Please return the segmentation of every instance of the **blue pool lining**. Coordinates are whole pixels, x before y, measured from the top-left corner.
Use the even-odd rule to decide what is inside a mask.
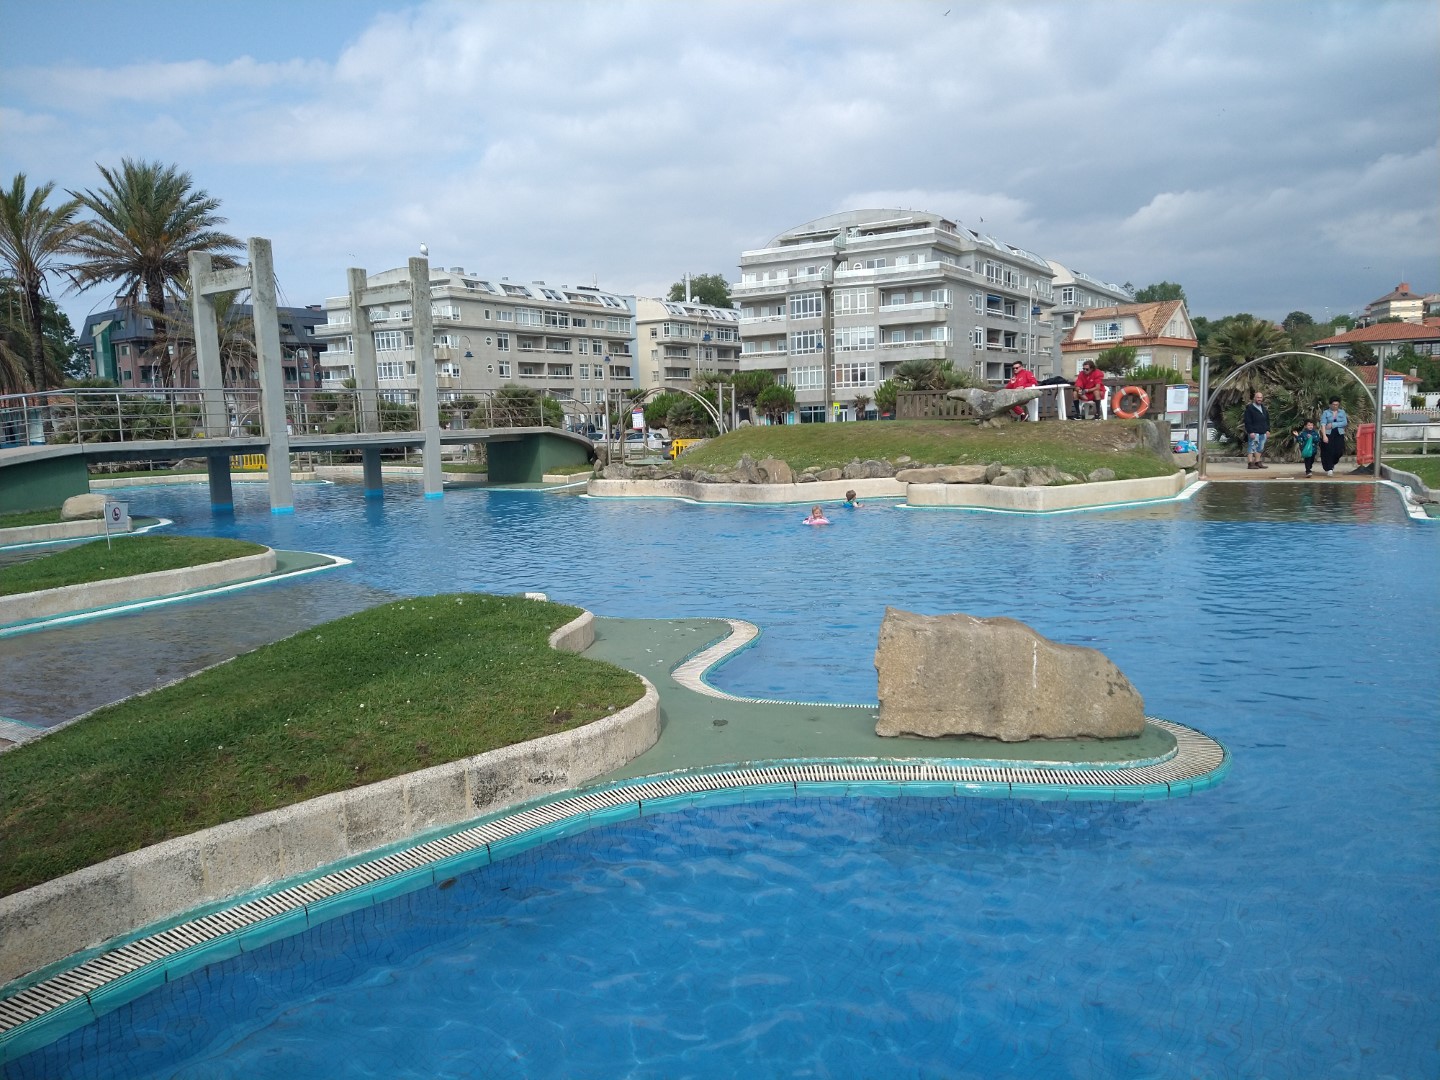
[[[1129,769],[1072,765],[1062,768],[1028,763],[978,764],[965,760],[802,761],[727,766],[620,782],[534,803],[284,887],[94,952],[74,966],[47,977],[53,967],[12,985],[0,1005],[0,1063],[24,1056],[171,980],[345,914],[427,886],[550,841],[605,824],[707,804],[720,805],[785,798],[860,796],[987,797],[1082,801],[1137,801],[1181,797],[1216,785],[1230,771],[1230,755],[1224,746],[1195,730],[1154,717],[1146,719],[1174,735],[1178,750],[1173,760]]]
[[[0,545],[0,552],[19,550],[35,547],[85,543],[93,540],[104,539],[106,534],[103,532],[87,536],[45,540],[5,545]],[[140,535],[156,529],[175,524],[171,519],[159,518],[153,523],[124,533],[112,533],[115,538]]]
[[[333,560],[328,564],[272,574],[237,582],[209,587],[170,596],[153,598],[107,607],[69,613],[16,624],[0,628],[0,639],[29,632],[77,622],[83,622],[170,604],[206,598],[226,593],[334,569],[352,564],[352,560],[339,556],[322,553],[311,553]]]

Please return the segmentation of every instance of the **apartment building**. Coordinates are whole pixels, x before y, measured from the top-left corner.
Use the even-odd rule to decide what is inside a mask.
[[[1425,316],[1426,299],[1424,295],[1412,292],[1408,283],[1402,281],[1389,293],[1367,304],[1365,311],[1356,324],[1361,327],[1373,325],[1386,318],[1397,318],[1406,322],[1420,323]]]
[[[832,411],[840,419],[875,413],[856,409],[857,396],[872,400],[875,388],[907,360],[949,360],[958,368],[993,382],[1007,379],[1017,359],[1033,363],[1044,377],[1059,366],[1053,325],[1040,314],[1053,298],[1051,268],[1044,258],[931,213],[893,209],[866,209],[830,215],[783,232],[763,248],[741,253],[741,279],[731,292],[740,311],[741,370],[767,370],[795,389],[799,422],[825,419],[825,366],[832,365]]]
[[[1054,324],[1058,336],[1062,339],[1075,325],[1080,315],[1093,309],[1134,303],[1133,294],[1123,286],[1104,282],[1078,271],[1074,271],[1055,261],[1047,260],[1052,272],[1053,301],[1045,309],[1045,318]],[[1074,371],[1061,372],[1069,378],[1074,378]]]
[[[704,373],[732,374],[739,369],[740,348],[739,314],[736,310],[719,308],[697,302],[639,298],[636,302],[636,335],[639,348],[637,366],[642,389],[670,386],[693,390],[696,377]]]
[[[540,280],[521,284],[452,267],[430,269],[430,287],[438,393],[442,402],[508,385],[528,386],[562,401],[573,422],[600,423],[607,397],[617,403],[636,385],[634,297],[611,293],[592,286],[551,286]],[[327,344],[322,371],[323,385],[336,388],[354,376],[354,335],[358,332],[373,336],[380,390],[402,400],[418,388],[409,301],[364,305],[364,327],[353,327],[349,295],[325,299],[326,323],[316,331]],[[409,284],[409,270],[402,267],[367,276],[366,289]]]
[[[169,363],[154,355],[156,336],[153,318],[128,305],[88,315],[77,339],[79,353],[85,357],[95,378],[106,379],[127,390],[165,386],[188,388],[198,387],[200,376],[187,319],[176,319],[168,345]],[[277,312],[286,389],[305,389],[321,386],[321,356],[325,346],[318,333],[327,316],[319,304],[306,307],[280,307]],[[224,385],[236,387],[259,387],[255,361],[252,310],[249,304],[235,304],[226,310],[226,323],[219,328]]]

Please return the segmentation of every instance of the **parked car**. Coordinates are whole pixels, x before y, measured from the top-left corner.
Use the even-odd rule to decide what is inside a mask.
[[[624,442],[627,450],[643,449],[653,451],[661,451],[665,444],[658,434],[633,431],[626,435]]]

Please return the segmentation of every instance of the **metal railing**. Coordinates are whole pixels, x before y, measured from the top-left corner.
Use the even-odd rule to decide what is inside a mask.
[[[159,388],[151,390],[78,389],[0,396],[0,449],[20,446],[175,441],[216,437],[262,437],[264,433],[259,390],[227,388],[209,399],[213,423],[206,429],[206,390]],[[349,434],[367,431],[421,431],[417,389],[387,389],[366,392],[348,388],[295,390],[285,392],[285,415],[290,434]],[[437,410],[440,425],[452,429],[563,426],[563,417],[546,408],[542,396],[503,390],[469,390],[447,387]]]

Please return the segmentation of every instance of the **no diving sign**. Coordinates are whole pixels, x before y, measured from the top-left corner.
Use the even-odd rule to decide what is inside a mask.
[[[128,503],[124,502],[107,500],[105,507],[107,525],[111,528],[129,528],[130,518],[128,508]]]

